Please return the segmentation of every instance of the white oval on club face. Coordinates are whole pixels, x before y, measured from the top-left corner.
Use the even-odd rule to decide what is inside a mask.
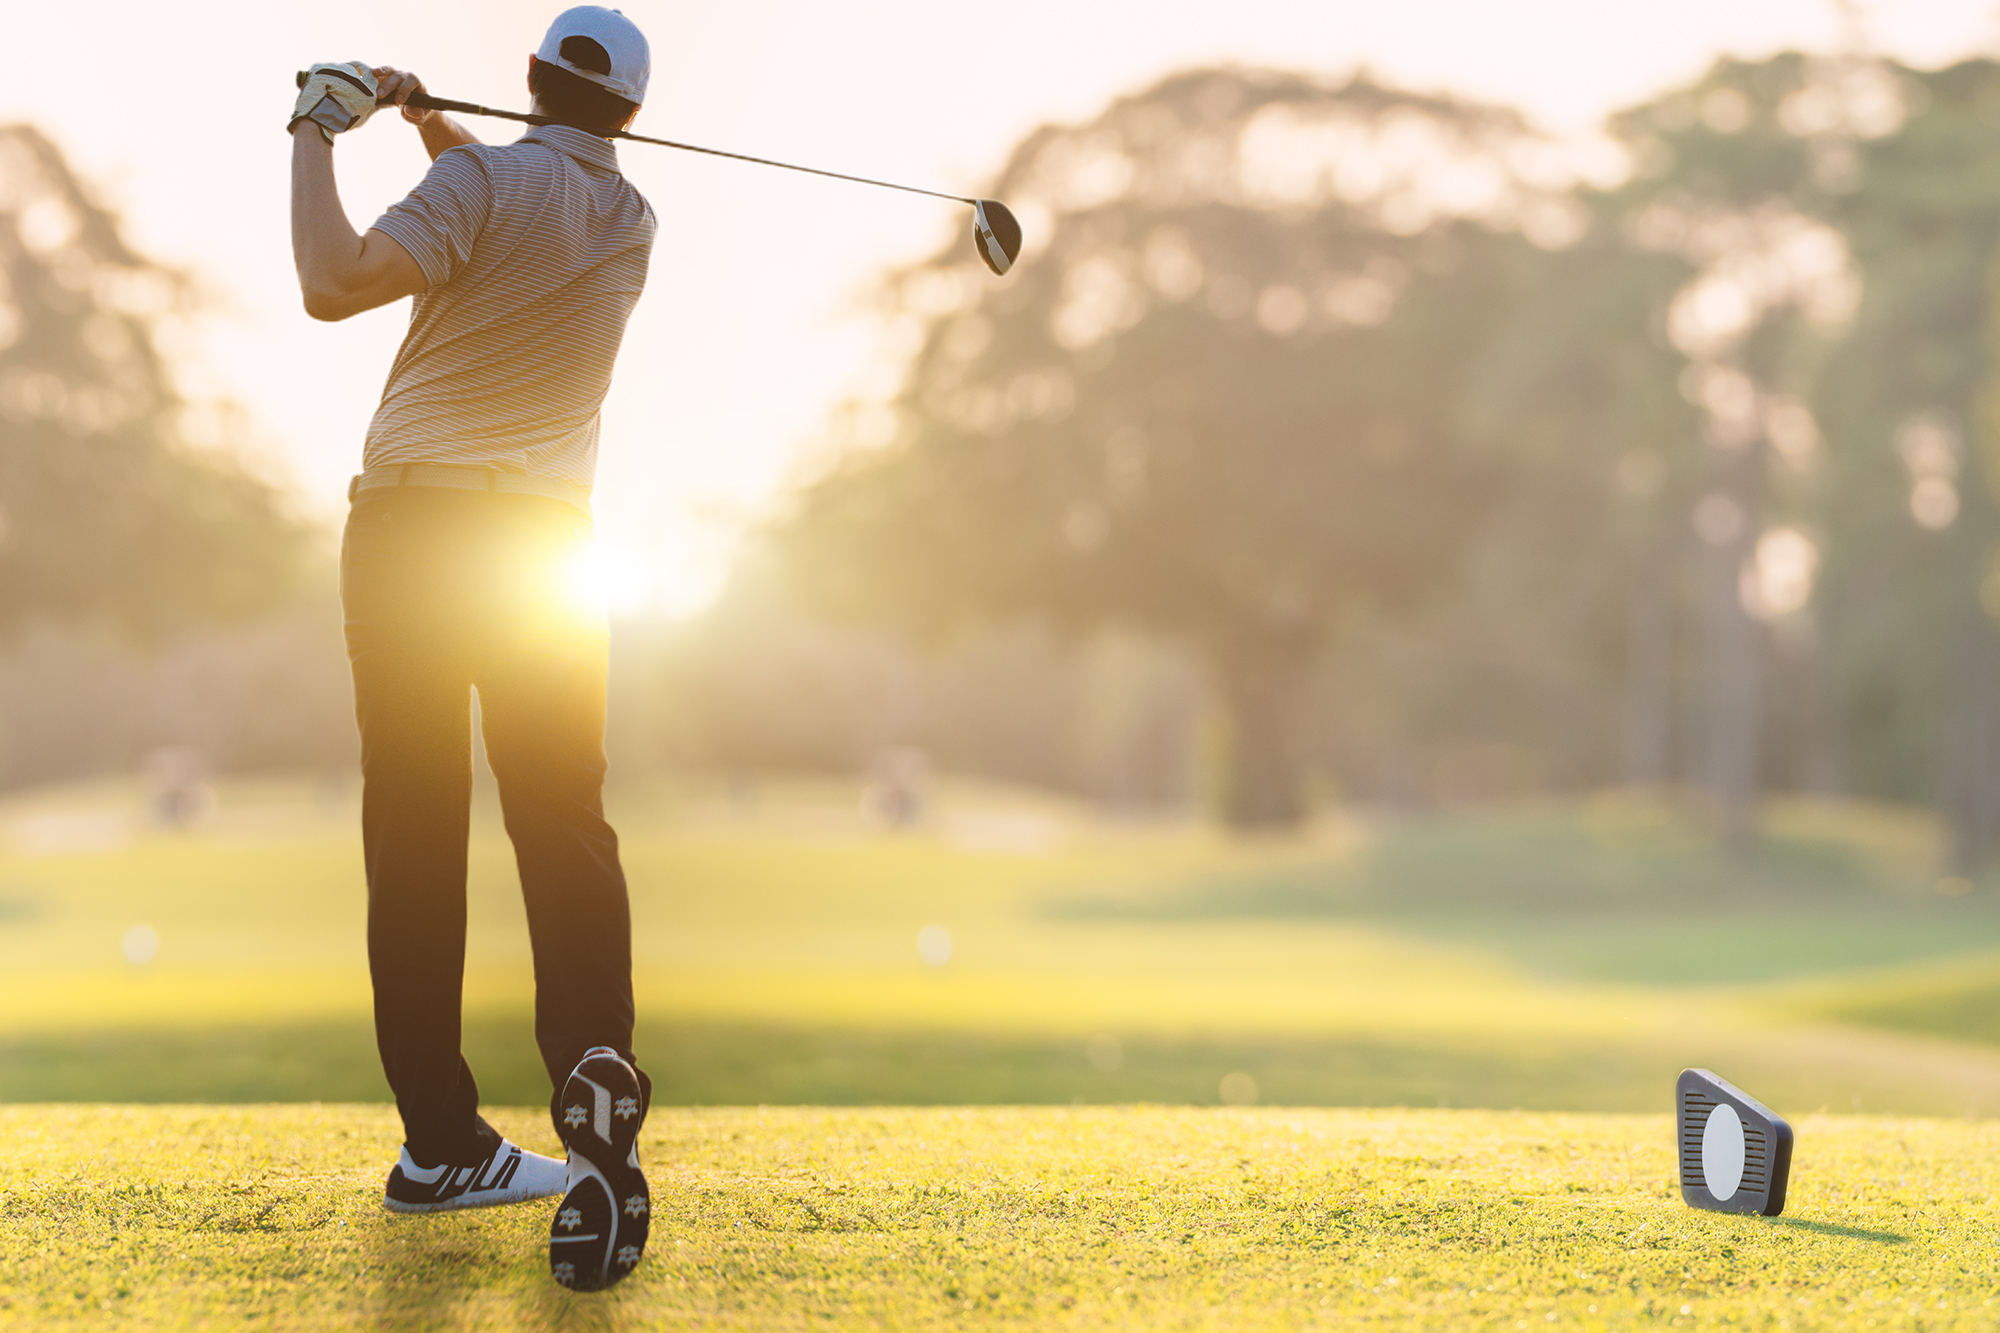
[[[1718,1201],[1727,1200],[1735,1194],[1742,1180],[1745,1155],[1745,1143],[1741,1119],[1734,1107],[1724,1103],[1716,1106],[1707,1119],[1702,1138],[1701,1158],[1703,1175],[1708,1191]]]

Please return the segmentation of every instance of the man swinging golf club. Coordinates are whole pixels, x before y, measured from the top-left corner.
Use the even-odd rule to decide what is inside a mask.
[[[558,16],[528,66],[535,113],[551,119],[507,146],[485,146],[444,114],[405,105],[422,82],[396,68],[322,64],[309,70],[292,119],[292,239],[306,310],[331,321],[414,295],[412,318],[369,429],[342,545],[341,590],[361,741],[369,951],[379,1051],[406,1133],[385,1193],[390,1210],[426,1212],[562,1195],[550,1229],[552,1276],[576,1290],[604,1287],[631,1273],[647,1243],[651,1200],[635,1147],[651,1090],[633,1055],[629,908],[615,834],[602,815],[607,626],[576,594],[576,568],[587,547],[600,411],[627,319],[644,286],[657,220],[621,172],[608,134],[627,125],[645,97],[650,58],[644,35],[617,10],[581,5]],[[567,1164],[508,1143],[479,1115],[477,1086],[460,1050],[470,788],[470,693],[474,688],[525,899],[535,964],[537,1045],[557,1092],[550,1105]],[[338,201],[331,148],[337,135],[363,125],[380,99],[400,105],[434,161],[421,183],[360,235]]]

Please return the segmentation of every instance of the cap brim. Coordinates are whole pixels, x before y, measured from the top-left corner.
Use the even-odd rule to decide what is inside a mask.
[[[537,58],[562,69],[604,89],[617,97],[637,105],[643,101],[642,94],[624,82],[576,65],[558,55],[552,57],[538,54]]]

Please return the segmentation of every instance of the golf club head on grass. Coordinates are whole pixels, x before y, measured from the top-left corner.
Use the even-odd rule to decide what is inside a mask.
[[[1006,275],[1018,256],[1022,238],[1021,226],[1008,208],[997,200],[983,199],[975,201],[974,235],[975,245],[982,260],[997,275]]]
[[[1687,1069],[1677,1079],[1676,1100],[1681,1191],[1688,1206],[1713,1211],[1777,1216],[1783,1211],[1794,1137],[1788,1124],[1768,1108],[1706,1069]]]

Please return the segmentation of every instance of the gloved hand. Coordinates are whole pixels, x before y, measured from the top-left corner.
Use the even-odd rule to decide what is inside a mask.
[[[362,61],[341,63],[316,63],[309,68],[287,129],[291,130],[303,119],[309,119],[317,125],[329,144],[335,135],[358,127],[375,111],[377,104],[377,79],[372,69]]]

